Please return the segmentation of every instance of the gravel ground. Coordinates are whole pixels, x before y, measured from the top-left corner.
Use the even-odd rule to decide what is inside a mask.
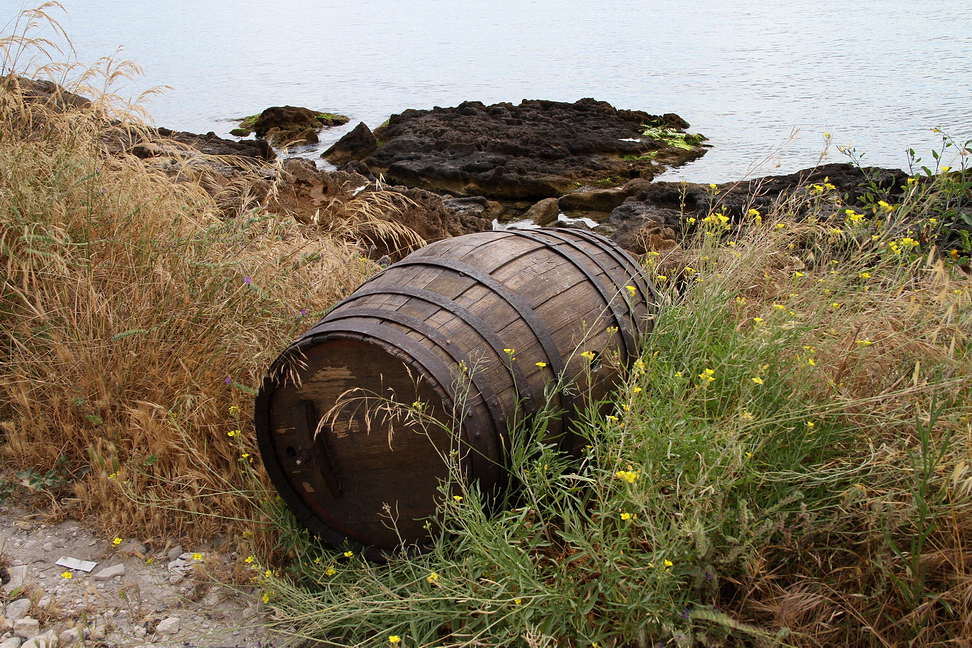
[[[3,585],[0,597],[0,648],[47,648],[75,646],[123,647],[150,646],[169,648],[263,648],[284,643],[270,635],[265,626],[267,619],[259,600],[260,592],[237,592],[206,577],[204,569],[228,561],[228,557],[196,548],[176,546],[148,547],[136,541],[99,537],[73,519],[51,524],[44,523],[44,517],[16,507],[2,506],[0,510],[0,573]],[[70,568],[63,558],[94,563]]]

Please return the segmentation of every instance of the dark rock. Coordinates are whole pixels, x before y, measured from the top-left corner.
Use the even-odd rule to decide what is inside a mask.
[[[616,229],[612,237],[623,247],[637,254],[654,249],[668,249],[668,241],[677,239],[691,218],[697,224],[711,212],[725,213],[732,227],[739,226],[750,209],[756,209],[763,215],[770,214],[783,201],[790,201],[786,211],[799,220],[813,208],[827,218],[829,209],[834,215],[840,209],[861,204],[870,181],[879,189],[897,192],[908,176],[904,171],[872,168],[861,169],[850,164],[835,163],[803,170],[787,175],[762,177],[747,181],[714,185],[678,182],[650,182],[640,179],[632,180],[622,190],[630,196],[612,212],[607,224]],[[832,184],[831,194],[839,195],[842,200],[820,203],[814,201],[811,188],[815,185]]]
[[[481,196],[476,196],[472,197],[461,197],[457,198],[447,197],[443,197],[443,204],[451,211],[464,219],[475,218],[491,223],[494,218],[497,218],[503,214],[505,210],[501,204]]]
[[[637,255],[645,254],[650,251],[669,250],[677,245],[676,234],[681,218],[681,212],[634,201],[628,201],[614,209],[609,220],[610,224],[616,228],[611,238],[623,248]]]
[[[563,211],[583,211],[610,212],[627,198],[628,194],[623,189],[607,189],[609,190],[577,191],[560,197],[558,201],[559,208]]]
[[[61,110],[68,108],[79,108],[86,109],[91,106],[91,101],[83,96],[70,92],[61,86],[51,81],[38,79],[29,79],[15,75],[0,78],[0,84],[12,86],[11,89],[17,89],[25,100],[39,103],[43,103]]]
[[[352,130],[341,138],[320,156],[329,162],[336,165],[344,164],[353,160],[362,160],[372,154],[377,148],[378,144],[374,134],[362,121]]]
[[[413,203],[401,213],[394,216],[395,220],[410,227],[430,242],[441,239],[473,232],[486,231],[492,229],[492,219],[490,215],[499,205],[483,198],[479,201],[472,199],[465,201],[456,202],[435,193],[420,189],[396,186],[389,189],[407,197]]]
[[[348,117],[315,111],[302,107],[286,106],[269,107],[253,120],[245,120],[241,127],[250,128],[258,138],[264,138],[273,146],[278,148],[292,144],[317,143],[317,132],[322,128],[344,124],[350,121]]]
[[[215,133],[211,132],[203,135],[186,132],[173,131],[167,128],[159,128],[157,132],[160,139],[152,142],[157,145],[161,145],[164,152],[166,142],[175,142],[192,148],[206,155],[223,156],[234,156],[248,158],[254,158],[266,161],[272,161],[276,158],[276,154],[266,141],[256,140],[236,141],[218,137]],[[159,149],[152,151],[133,151],[137,156],[145,158],[159,154]]]
[[[557,198],[546,198],[536,203],[527,210],[525,217],[540,226],[548,226],[556,221],[560,212],[560,209]]]
[[[312,161],[301,158],[292,158],[284,161],[278,182],[276,194],[267,207],[272,212],[290,214],[301,222],[310,223],[320,216],[320,212],[336,213],[355,196],[355,191],[370,184],[367,179],[357,174],[340,171],[320,171]]]
[[[390,118],[389,122],[374,134],[383,144],[365,161],[372,170],[394,182],[462,196],[481,195],[494,198],[534,201],[549,197],[559,197],[582,185],[618,186],[635,177],[651,178],[661,169],[699,157],[706,150],[700,145],[686,149],[671,145],[666,140],[643,134],[648,125],[661,123],[668,133],[681,133],[684,121],[674,115],[660,117],[639,111],[617,110],[606,103],[587,98],[571,104],[551,101],[523,101],[517,106],[507,103],[486,106],[479,102],[467,102],[450,109],[407,110]]]
[[[371,172],[367,165],[359,160],[352,160],[340,167],[340,170],[356,173],[366,178],[370,181],[374,182],[376,178]]]

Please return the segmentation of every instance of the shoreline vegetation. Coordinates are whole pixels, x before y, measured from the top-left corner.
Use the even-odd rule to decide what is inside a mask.
[[[489,516],[487,497],[460,479],[443,489],[432,550],[372,564],[350,550],[323,547],[302,530],[273,491],[256,453],[252,415],[254,389],[277,353],[381,266],[367,254],[376,240],[411,249],[425,239],[412,228],[378,216],[423,204],[380,187],[319,204],[316,218],[301,220],[269,208],[288,199],[279,194],[282,163],[209,157],[210,166],[245,166],[264,178],[261,191],[234,180],[232,201],[221,201],[199,152],[185,146],[181,165],[133,154],[131,144],[160,145],[137,109],[110,95],[111,81],[138,68],[109,60],[68,89],[91,101],[33,94],[20,76],[64,78],[64,67],[26,65],[57,47],[29,36],[55,2],[24,13],[13,35],[0,40],[0,268],[0,497],[35,507],[52,520],[74,517],[112,537],[204,543],[234,559],[211,577],[252,593],[273,612],[271,623],[295,645],[384,646],[931,646],[972,639],[972,288],[969,275],[972,174],[964,165],[969,144],[942,134],[942,150],[892,186],[865,170],[853,193],[823,179],[729,210],[727,192],[714,185],[697,198],[697,210],[675,209],[674,247],[646,249],[640,260],[656,284],[662,309],[649,339],[614,395],[579,418],[576,430],[587,439],[582,457],[567,456],[543,441],[543,415],[515,434],[509,470],[520,487],[517,499]],[[961,151],[962,168],[942,168],[938,162],[945,149]]]

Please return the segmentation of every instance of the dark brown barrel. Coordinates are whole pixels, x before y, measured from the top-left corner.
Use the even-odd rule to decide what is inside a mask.
[[[656,302],[652,286],[634,259],[608,239],[581,230],[543,229],[526,231],[491,231],[442,240],[417,251],[371,278],[286,350],[268,371],[256,400],[255,419],[259,448],[270,478],[290,508],[305,526],[330,544],[368,550],[372,556],[406,545],[420,545],[428,540],[427,518],[434,513],[441,483],[448,475],[448,453],[458,458],[462,476],[488,493],[503,487],[509,435],[517,420],[546,408],[558,414],[549,423],[549,434],[570,446],[569,421],[578,404],[606,395],[623,367],[637,355],[643,336],[650,330]],[[560,381],[571,389],[550,389]]]

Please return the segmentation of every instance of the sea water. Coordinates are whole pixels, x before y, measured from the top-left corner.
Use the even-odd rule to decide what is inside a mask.
[[[455,105],[466,100],[519,103],[523,98],[573,101],[589,96],[622,108],[680,115],[712,145],[704,157],[664,177],[702,182],[726,182],[749,176],[790,172],[824,161],[847,161],[837,147],[854,151],[864,164],[908,168],[908,148],[932,164],[931,150],[941,147],[942,131],[961,143],[972,137],[972,1],[956,0],[917,3],[910,0],[673,1],[487,0],[317,0],[61,0],[68,14],[50,10],[69,35],[79,62],[90,66],[101,56],[140,64],[144,75],[115,89],[132,98],[155,85],[169,88],[144,104],[158,126],[228,136],[238,119],[273,105],[296,105],[350,116],[349,125],[323,133],[321,149],[362,121],[374,128],[402,109]],[[9,4],[0,15],[0,25],[17,13]]]

